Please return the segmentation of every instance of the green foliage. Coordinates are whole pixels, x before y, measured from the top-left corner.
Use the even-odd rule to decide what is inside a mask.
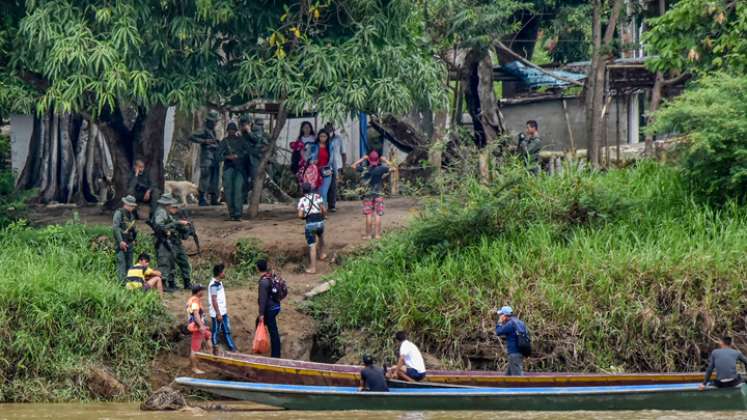
[[[545,45],[548,49],[553,62],[562,63],[581,61],[589,59],[592,45],[592,32],[591,23],[592,5],[588,2],[571,1],[553,5],[558,8],[551,13],[552,17],[546,25],[547,29],[546,36],[548,41]]]
[[[263,249],[261,241],[258,238],[248,237],[239,240],[236,245],[235,258],[236,262],[238,263],[239,271],[246,273],[256,273],[256,263],[261,259],[267,259],[268,257],[267,253]]]
[[[735,200],[741,204],[747,202],[747,77],[718,73],[702,79],[694,86],[657,113],[655,122],[649,130],[653,133],[681,133],[687,136],[689,144],[682,160],[683,173],[696,197],[721,206],[731,200]]]
[[[503,353],[494,341],[492,310],[496,306],[511,304],[531,330],[538,354],[528,363],[532,371],[601,371],[613,365],[628,371],[669,371],[702,369],[704,351],[711,349],[711,339],[723,333],[744,330],[745,295],[743,254],[747,251],[747,210],[731,205],[719,211],[692,202],[677,169],[645,161],[635,168],[586,173],[567,168],[563,175],[528,177],[521,167],[502,172],[491,187],[463,177],[460,184],[448,184],[444,194],[432,200],[406,230],[388,236],[361,257],[349,260],[334,276],[337,286],[315,300],[315,312],[326,330],[337,331],[341,337],[355,337],[344,343],[350,349],[390,355],[391,333],[398,328],[407,329],[424,350],[462,367],[469,361],[493,369]]]
[[[85,375],[89,366],[108,366],[128,388],[133,399],[146,396],[150,366],[154,355],[166,344],[163,334],[171,323],[165,308],[156,293],[133,293],[113,283],[114,259],[111,251],[98,250],[93,239],[111,232],[105,228],[89,228],[79,224],[54,225],[41,229],[30,228],[19,222],[6,227],[0,237],[0,288],[4,291],[0,295],[0,355],[0,401],[60,401],[92,398],[85,384]]]
[[[286,101],[290,111],[297,111],[312,106],[326,118],[340,119],[353,110],[405,112],[417,104],[439,107],[446,100],[441,84],[445,77],[445,67],[435,59],[430,44],[424,39],[422,22],[416,19],[420,10],[417,2],[402,0],[382,3],[374,0],[304,1],[165,1],[155,2],[121,1],[116,2],[52,0],[15,4],[4,37],[0,39],[0,70],[9,76],[0,88],[0,107],[24,108],[34,103],[40,111],[53,105],[62,110],[88,111],[95,115],[124,104],[147,108],[154,104],[177,105],[190,110],[207,102],[236,104],[259,98]],[[35,93],[32,101],[10,103],[9,99],[22,90]]]
[[[705,71],[719,69],[741,72],[747,72],[747,8],[737,6],[741,1],[731,0],[680,0],[661,17],[650,20],[651,28],[645,35],[643,41],[655,56],[649,62],[650,67],[656,71],[679,70]]]
[[[5,226],[14,221],[22,217],[26,209],[26,201],[33,193],[28,191],[20,193],[15,191],[15,177],[10,167],[6,167],[6,161],[10,160],[10,137],[0,135],[0,226]]]

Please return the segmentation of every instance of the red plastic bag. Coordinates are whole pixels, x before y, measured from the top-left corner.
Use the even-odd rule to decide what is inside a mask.
[[[260,321],[256,329],[252,345],[252,353],[257,354],[270,354],[270,345],[269,334],[267,328],[264,323],[264,321]]]

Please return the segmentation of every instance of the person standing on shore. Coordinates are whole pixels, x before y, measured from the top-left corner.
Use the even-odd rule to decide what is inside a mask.
[[[129,195],[122,198],[122,207],[114,211],[112,226],[115,245],[115,251],[117,263],[117,271],[120,281],[124,282],[127,276],[127,271],[132,263],[134,246],[137,234],[135,223],[136,223],[135,212],[138,204],[134,196]]]
[[[519,347],[519,335],[527,336],[527,330],[525,324],[520,320],[513,316],[513,309],[509,306],[504,306],[497,311],[500,318],[499,323],[496,327],[496,335],[505,337],[508,356],[508,366],[506,375],[511,376],[523,376],[523,355]]]
[[[385,157],[380,157],[378,151],[374,150],[351,165],[356,167],[367,161],[368,165],[368,169],[363,179],[368,178],[368,190],[363,198],[363,214],[365,218],[365,232],[364,239],[370,239],[373,237],[377,239],[381,239],[382,225],[382,218],[384,213],[383,182],[384,175],[389,172],[388,166],[390,164]]]
[[[407,335],[405,331],[400,331],[395,334],[395,340],[400,344],[399,352],[399,356],[397,365],[391,368],[388,375],[389,378],[403,380],[411,382],[422,381],[426,376],[426,370],[424,360],[417,346],[407,339]]]
[[[188,257],[182,243],[182,236],[190,223],[187,219],[177,219],[179,211],[178,202],[169,194],[164,194],[158,201],[159,206],[155,212],[151,226],[156,237],[156,248],[158,264],[158,268],[167,284],[167,291],[171,292],[176,289],[176,268],[178,267],[182,277],[185,291],[191,289],[191,268]]]
[[[246,164],[246,160],[249,155],[249,144],[244,138],[237,135],[238,127],[233,121],[227,124],[227,135],[221,142],[216,157],[218,161],[223,161],[223,177],[224,197],[228,211],[228,220],[233,221],[240,221],[242,215],[246,189],[245,182],[247,181]]]
[[[202,129],[191,134],[190,141],[200,145],[200,170],[199,191],[198,198],[200,206],[207,206],[209,201],[211,205],[219,205],[220,183],[220,162],[216,156],[219,145],[219,141],[216,136],[215,129],[216,123],[219,118],[218,112],[214,110],[210,110],[206,118],[204,125]]]
[[[542,148],[542,142],[539,136],[539,130],[537,121],[533,120],[526,121],[526,131],[520,135],[517,147],[517,150],[522,158],[523,158],[528,171],[535,175],[539,174],[541,168],[540,155],[539,155]]]
[[[236,352],[237,349],[233,340],[227,308],[225,289],[223,283],[225,276],[225,265],[221,263],[213,266],[213,277],[208,286],[208,293],[209,311],[211,319],[212,343],[213,353],[217,354],[219,336],[222,330],[224,340],[230,352]]]
[[[326,210],[323,200],[320,196],[313,191],[313,187],[308,183],[303,183],[302,188],[303,196],[297,205],[298,217],[305,220],[305,235],[309,251],[309,267],[305,273],[312,274],[316,273],[317,257],[323,261],[326,257],[324,253],[324,234]]]
[[[728,336],[723,336],[719,343],[719,348],[715,350],[710,354],[708,367],[705,374],[704,381],[699,387],[702,392],[711,379],[711,375],[715,369],[717,377],[711,384],[718,388],[725,388],[736,387],[744,381],[737,371],[737,362],[741,362],[747,370],[747,358],[739,351],[732,347],[732,338]]]
[[[259,281],[258,296],[259,315],[258,322],[263,321],[267,328],[270,336],[271,350],[271,357],[278,358],[281,356],[281,346],[280,335],[277,322],[277,317],[281,310],[280,300],[284,297],[279,295],[279,291],[274,290],[274,280],[276,276],[269,268],[268,262],[263,259],[256,262],[256,268],[261,274]]]
[[[327,196],[328,210],[333,213],[336,212],[337,194],[337,178],[340,176],[345,165],[347,156],[344,149],[345,145],[345,138],[342,134],[337,132],[332,122],[329,122],[325,125],[325,129],[328,133],[330,138],[329,142],[331,151],[333,151],[333,154],[330,158],[330,167],[332,170],[331,182],[328,191]]]
[[[201,351],[203,341],[207,343],[210,352],[212,352],[211,337],[211,333],[205,324],[204,319],[204,312],[202,303],[204,287],[198,284],[192,287],[192,296],[187,300],[188,323],[188,330],[192,333],[191,344],[190,361],[192,372],[196,374],[204,374],[205,372],[197,368],[197,361],[195,353]]]

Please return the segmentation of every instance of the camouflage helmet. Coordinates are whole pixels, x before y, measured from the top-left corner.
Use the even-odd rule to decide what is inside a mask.
[[[219,118],[219,114],[218,112],[214,110],[210,110],[207,115],[206,119],[209,121],[213,121],[214,122],[218,120]]]
[[[245,113],[240,116],[239,122],[241,125],[246,124],[254,124],[254,120],[251,116],[251,115]]]

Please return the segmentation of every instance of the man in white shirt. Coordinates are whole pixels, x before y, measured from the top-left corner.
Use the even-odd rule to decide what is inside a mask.
[[[210,282],[208,288],[209,313],[212,320],[212,335],[213,353],[217,354],[217,344],[221,330],[225,341],[230,351],[234,352],[238,350],[233,342],[226,301],[225,290],[223,283],[225,276],[225,265],[221,263],[213,266],[213,277]]]
[[[400,344],[398,364],[391,368],[388,374],[388,378],[404,380],[410,382],[421,381],[426,377],[426,370],[423,358],[418,348],[411,342],[407,340],[407,335],[405,331],[400,331],[395,334],[396,341]]]
[[[314,193],[312,186],[308,183],[303,183],[302,188],[304,196],[299,200],[297,208],[299,218],[305,220],[305,235],[309,250],[309,268],[305,270],[307,274],[312,274],[316,273],[316,268],[317,252],[319,260],[323,260],[327,257],[324,253],[324,233],[326,210],[322,197],[318,194]]]
[[[329,122],[325,126],[326,131],[328,131],[329,135],[330,150],[334,150],[334,155],[330,157],[330,166],[333,168],[331,181],[327,199],[330,212],[336,212],[337,192],[337,188],[336,181],[346,163],[346,154],[344,149],[346,140],[343,133],[335,130],[333,123]]]

